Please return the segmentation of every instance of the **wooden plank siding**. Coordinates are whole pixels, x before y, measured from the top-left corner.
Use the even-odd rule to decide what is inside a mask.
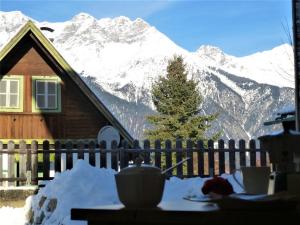
[[[21,40],[1,63],[0,76],[7,75],[20,75],[24,76],[23,93],[24,106],[23,111],[18,113],[0,112],[0,139],[75,139],[96,138],[100,128],[106,125],[111,125],[108,121],[89,100],[71,78],[64,73],[59,69],[59,65],[50,60],[48,55],[40,49],[29,34]],[[62,108],[61,113],[36,113],[32,112],[32,76],[56,76],[60,78],[62,82],[61,95],[61,102]]]

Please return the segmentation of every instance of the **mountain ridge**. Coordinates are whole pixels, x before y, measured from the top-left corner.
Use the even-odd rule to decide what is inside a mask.
[[[213,130],[223,130],[223,138],[242,138],[247,139],[254,138],[274,128],[262,128],[263,121],[271,118],[274,113],[281,108],[293,104],[292,78],[288,83],[285,76],[293,77],[289,57],[283,55],[284,50],[290,54],[292,48],[284,45],[275,49],[277,53],[272,53],[273,50],[258,53],[243,57],[237,57],[226,54],[216,46],[200,46],[196,52],[190,52],[176,45],[172,40],[142,19],[131,20],[127,17],[107,18],[98,20],[84,12],[75,16],[69,21],[54,23],[33,21],[39,26],[48,26],[54,29],[54,33],[44,32],[46,36],[54,38],[54,45],[66,59],[74,69],[86,79],[95,78],[89,84],[115,115],[136,138],[143,138],[143,130],[148,126],[145,120],[145,116],[155,112],[151,101],[150,90],[153,82],[160,76],[165,75],[168,62],[174,55],[182,55],[186,63],[189,76],[199,81],[199,90],[203,96],[202,113],[220,113],[219,119],[213,125]],[[30,18],[17,11],[13,19],[6,22],[5,15],[12,18],[13,12],[8,15],[4,12],[0,12],[0,38],[0,48],[13,36],[26,20]],[[143,109],[139,118],[144,117],[133,126],[135,120],[124,108],[125,102],[137,104]],[[101,94],[105,92],[124,100],[119,101],[105,94],[107,99],[113,99],[114,102],[106,101]],[[280,72],[275,67],[279,66]],[[130,107],[135,108],[130,103]],[[256,111],[261,108],[261,112]],[[140,127],[140,131],[135,127]],[[280,74],[283,70],[284,74]]]

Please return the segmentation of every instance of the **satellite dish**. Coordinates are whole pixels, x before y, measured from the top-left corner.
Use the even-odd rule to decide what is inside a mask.
[[[117,143],[118,146],[120,142],[120,135],[118,130],[112,126],[105,126],[100,129],[100,130],[97,137],[98,143],[102,142],[100,141],[106,141],[106,145],[108,149],[109,148],[111,147],[111,142],[115,140]]]

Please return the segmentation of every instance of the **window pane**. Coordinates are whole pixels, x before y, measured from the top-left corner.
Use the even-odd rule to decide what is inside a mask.
[[[36,93],[39,94],[44,94],[45,92],[45,82],[43,81],[36,81]]]
[[[4,94],[0,94],[0,107],[5,107],[6,105],[6,95]]]
[[[56,96],[55,95],[52,95],[48,96],[48,108],[53,109],[57,108],[56,103]]]
[[[18,92],[18,81],[12,80],[10,82],[10,93],[14,93],[17,94]]]
[[[45,108],[45,96],[43,95],[39,95],[37,96],[36,97],[37,107],[40,108]]]
[[[48,83],[48,94],[56,94],[56,82],[51,81],[49,82]]]
[[[0,83],[0,93],[6,93],[6,85],[7,81],[5,80],[1,80]]]
[[[18,95],[10,95],[10,102],[9,107],[18,107]]]

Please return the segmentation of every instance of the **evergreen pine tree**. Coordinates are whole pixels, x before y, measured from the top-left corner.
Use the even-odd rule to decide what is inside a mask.
[[[202,101],[202,98],[198,89],[197,88],[198,83],[192,79],[188,81],[187,76],[186,67],[181,56],[175,56],[168,64],[166,77],[160,77],[153,85],[151,93],[153,102],[158,114],[152,115],[147,117],[147,119],[154,128],[145,131],[146,137],[152,141],[157,140],[155,139],[164,140],[169,139],[173,141],[178,138],[184,140],[190,139],[194,141],[199,140],[205,140],[205,131],[211,126],[210,123],[216,119],[217,115],[200,115],[200,105]],[[219,134],[212,135],[214,140]]]

